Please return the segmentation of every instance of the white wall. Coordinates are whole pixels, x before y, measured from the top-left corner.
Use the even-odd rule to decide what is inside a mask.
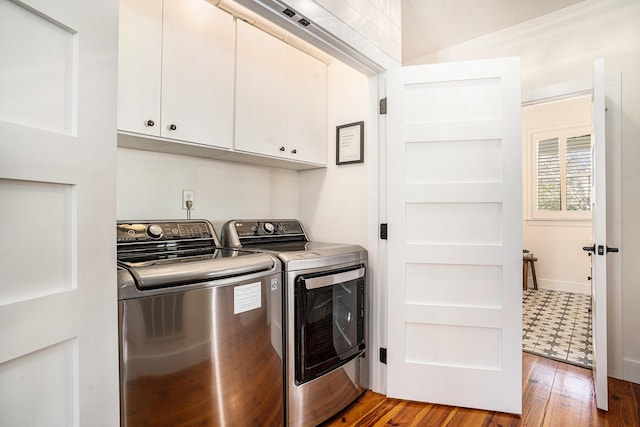
[[[560,221],[532,219],[532,209],[535,205],[535,178],[532,166],[535,161],[534,143],[531,139],[533,133],[555,128],[561,128],[591,122],[591,101],[589,95],[577,98],[533,105],[524,107],[522,112],[523,168],[523,210],[524,214],[523,227],[523,247],[533,252],[538,260],[535,264],[538,287],[542,288],[591,294],[590,283],[587,278],[590,274],[590,258],[581,248],[585,246],[589,246],[592,238],[590,220],[585,221],[559,220]],[[530,277],[529,286],[533,285]]]
[[[375,362],[377,349],[380,345],[380,336],[386,336],[385,320],[381,315],[380,307],[387,305],[385,297],[380,294],[379,259],[376,234],[378,206],[377,182],[378,176],[378,126],[376,109],[377,79],[368,77],[334,59],[328,67],[327,156],[327,168],[299,172],[300,203],[299,210],[301,219],[313,239],[333,242],[358,244],[368,249],[368,320],[369,324],[367,340],[371,380],[369,387],[378,392],[384,392],[384,386],[379,385],[383,374],[378,373],[382,365]],[[336,126],[352,123],[364,120],[364,163],[336,166]]]
[[[246,218],[298,218],[298,172],[294,171],[178,155],[118,148],[117,216],[118,220],[132,220],[186,218],[186,211],[181,208],[183,188],[196,191],[192,218],[201,218],[213,221],[218,232],[221,224],[228,220]]]
[[[609,370],[610,375],[640,383],[640,315],[640,287],[637,279],[640,275],[640,265],[637,261],[640,257],[640,196],[640,180],[637,172],[640,147],[638,140],[640,133],[640,36],[640,3],[636,0],[587,0],[573,6],[510,28],[446,49],[415,61],[413,63],[429,63],[509,56],[521,56],[523,94],[537,89],[577,81],[592,81],[594,59],[604,57],[607,72],[619,72],[621,76],[622,97],[621,101],[622,179],[622,242],[608,242],[610,246],[617,246],[622,251],[617,256],[622,257],[622,280],[621,299],[622,325],[621,330],[609,331],[609,341],[613,334],[622,334],[622,355],[610,352],[609,360],[622,358],[622,370]]]
[[[217,227],[228,220],[246,218],[300,218],[313,239],[325,241],[351,243],[367,247],[369,203],[369,169],[376,160],[370,157],[377,139],[377,124],[369,122],[369,78],[334,59],[328,67],[327,130],[328,168],[296,171],[177,155],[122,148],[118,148],[118,169],[117,216],[119,220],[142,219],[186,218],[186,212],[181,207],[183,189],[195,190],[193,218],[211,219]],[[336,166],[335,130],[335,126],[365,120],[365,140],[364,163]]]
[[[328,113],[328,139],[327,168],[300,172],[300,201],[299,214],[313,239],[342,243],[353,243],[367,247],[369,196],[369,168],[376,168],[375,157],[371,157],[377,137],[377,124],[368,120],[369,108],[369,81],[368,77],[334,59],[328,67]],[[363,163],[336,166],[336,126],[351,123],[364,120],[365,146]]]

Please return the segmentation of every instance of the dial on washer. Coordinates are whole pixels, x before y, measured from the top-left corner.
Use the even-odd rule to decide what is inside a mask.
[[[162,237],[163,233],[163,230],[161,226],[156,224],[151,224],[147,229],[147,234],[152,238],[157,238],[155,239]]]
[[[275,230],[275,226],[270,222],[265,222],[262,227],[264,232],[268,234],[273,234]]]

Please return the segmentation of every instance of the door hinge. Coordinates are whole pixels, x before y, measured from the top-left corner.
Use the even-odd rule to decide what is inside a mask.
[[[387,114],[387,97],[380,99],[379,104],[379,113],[380,115],[384,115]]]
[[[379,351],[379,359],[380,363],[387,364],[387,349],[385,348],[380,348]]]
[[[388,227],[387,223],[381,223],[380,226],[380,239],[385,240],[387,240],[388,234]]]

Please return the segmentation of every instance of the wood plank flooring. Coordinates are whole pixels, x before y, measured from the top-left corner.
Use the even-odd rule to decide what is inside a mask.
[[[640,385],[615,379],[609,377],[609,412],[603,412],[596,408],[590,370],[548,359],[523,352],[523,415],[517,415],[440,405],[421,403],[387,398],[383,395],[368,391],[342,412],[323,424],[322,427],[369,426],[446,426],[453,427],[500,426],[563,427],[605,426],[616,427],[640,427]]]

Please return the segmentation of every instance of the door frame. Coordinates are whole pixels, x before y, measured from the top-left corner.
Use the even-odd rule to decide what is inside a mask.
[[[607,231],[609,245],[620,248],[622,243],[621,170],[621,78],[620,73],[609,73],[605,72],[605,95],[607,103],[607,117],[606,128],[607,150]],[[607,277],[607,318],[608,376],[623,380],[622,317],[622,258],[616,254],[607,257],[608,272]],[[522,106],[530,106],[548,102],[574,98],[593,94],[593,83],[590,79],[566,82],[561,84],[537,88],[523,93],[522,100]]]

